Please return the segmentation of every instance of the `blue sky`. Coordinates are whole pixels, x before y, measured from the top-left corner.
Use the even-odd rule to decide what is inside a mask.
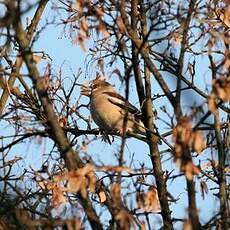
[[[62,75],[68,78],[73,76],[73,73],[77,73],[81,67],[83,73],[80,78],[80,84],[94,78],[91,74],[96,75],[95,66],[90,66],[91,70],[89,73],[85,72],[86,66],[85,60],[87,53],[81,50],[80,45],[73,45],[68,35],[68,30],[64,34],[62,25],[50,25],[41,33],[37,42],[35,42],[34,51],[43,51],[49,55],[52,60],[51,64],[53,71],[58,73],[59,69],[62,68]],[[13,148],[11,153],[12,157],[15,155],[20,155],[24,158],[23,163],[34,168],[41,164],[45,158],[45,154],[50,151],[51,146],[49,141],[36,143],[32,142],[28,145],[24,144],[19,145],[20,147]],[[96,162],[102,162],[105,164],[116,164],[116,160],[113,153],[118,152],[120,148],[120,142],[118,138],[111,146],[103,142],[99,139],[89,146],[89,153]],[[182,219],[187,211],[187,200],[185,179],[180,178],[168,184],[169,190],[175,198],[180,198],[176,204],[172,204],[173,216]],[[151,162],[148,156],[148,146],[144,143],[134,139],[128,139],[126,143],[125,152],[125,159],[128,166],[130,161],[130,157],[134,152],[135,164],[137,167],[144,162],[146,166],[151,168]],[[201,200],[200,193],[199,183],[197,183],[197,204],[200,211],[201,221],[207,221],[211,216],[218,205],[217,202],[210,191],[205,200]],[[207,66],[207,60],[204,58],[200,58],[200,64],[198,81],[201,88],[206,88],[205,79],[210,71],[202,66]],[[41,28],[46,22],[51,20],[55,12],[50,8],[53,1],[48,3],[48,4],[39,27]],[[134,105],[138,105],[138,101],[133,80],[131,80],[131,92],[130,99]],[[171,160],[164,163],[163,167],[168,170],[174,169],[177,173],[178,171],[177,167]],[[191,99],[202,104],[202,100],[198,99],[192,93],[189,99],[185,98],[184,105],[188,104],[191,105]],[[48,60],[43,60],[38,66],[41,73],[44,73]],[[157,109],[164,104],[168,105],[164,99],[159,99],[155,101]],[[124,87],[119,87],[120,83],[114,77],[111,82],[116,84],[121,93],[124,91]],[[153,81],[153,88],[154,92],[158,92],[159,88]],[[92,43],[88,42],[87,46],[89,49],[92,45]],[[67,89],[68,87],[68,81],[64,82]],[[205,156],[201,156],[197,159],[205,159]],[[28,17],[32,19],[32,11]],[[83,103],[87,103],[87,99],[83,99]],[[9,129],[7,129],[4,135],[9,133]],[[161,150],[165,148],[165,146],[160,146]],[[160,129],[162,130],[165,128],[161,125]],[[116,68],[121,68],[118,63]],[[154,220],[157,224],[158,218]],[[75,96],[79,95],[78,91]],[[165,158],[169,158],[168,154]],[[169,78],[171,76],[164,76]],[[180,228],[178,224],[178,229]]]

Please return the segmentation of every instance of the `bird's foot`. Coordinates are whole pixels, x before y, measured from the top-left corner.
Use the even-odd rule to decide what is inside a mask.
[[[103,135],[102,136],[102,140],[109,143],[111,146],[111,141],[108,135],[109,134],[104,131],[105,130],[99,129],[99,134]],[[113,138],[112,141],[114,140]]]
[[[123,128],[116,130],[116,134],[119,136],[123,137],[126,133]]]

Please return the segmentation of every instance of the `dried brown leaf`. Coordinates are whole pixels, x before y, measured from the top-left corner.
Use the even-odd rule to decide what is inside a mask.
[[[42,189],[46,189],[46,187],[43,181],[39,181],[41,182],[37,182],[37,183]]]
[[[111,189],[112,193],[112,194],[114,197],[118,197],[120,199],[121,190],[120,185],[121,184],[113,184]]]
[[[98,195],[99,195],[99,199],[101,203],[105,202],[106,200],[106,196],[105,192],[101,191],[100,191]]]
[[[5,165],[12,165],[19,161],[20,160],[22,160],[22,157],[18,157],[16,155],[13,159],[6,162],[5,161]]]
[[[105,59],[101,58],[98,60],[98,64],[101,72],[103,73],[104,71],[104,60]]]
[[[55,189],[55,188],[57,185],[57,183],[55,182],[48,182],[46,185],[46,189],[51,190]]]
[[[85,166],[77,170],[77,173],[80,175],[84,175],[84,176],[88,174],[89,173],[94,172],[94,168],[93,165],[89,164],[86,164]]]
[[[194,165],[192,161],[189,161],[181,167],[181,169],[185,174],[188,180],[192,180],[193,179],[193,175],[199,174],[200,173],[200,169],[196,166]]]
[[[207,98],[208,104],[208,108],[211,113],[216,114],[217,110],[215,99],[215,97],[216,96],[212,95]]]
[[[129,173],[132,173],[132,169],[130,167],[116,166],[104,166],[102,167],[98,167],[99,170],[106,171],[108,171],[121,172],[125,171]]]
[[[208,187],[208,186],[206,182],[205,181],[201,181],[200,184],[202,196],[203,200],[205,198],[205,194],[208,194],[208,190],[209,192]]]
[[[112,197],[113,203],[114,206],[116,207],[120,207],[121,201],[121,191],[120,184],[113,184],[111,190]]]
[[[132,215],[127,212],[126,210],[122,209],[122,211],[121,209],[115,217],[116,220],[118,221],[121,228],[121,229],[126,230],[132,229],[131,228],[131,227],[133,219]]]
[[[87,33],[88,31],[88,25],[85,17],[82,17],[80,21],[80,30],[82,30]]]
[[[56,185],[53,189],[52,192],[53,190],[52,197],[52,204],[54,208],[57,208],[61,205],[59,204],[65,203],[67,202],[61,186],[60,187],[57,183]]]
[[[160,208],[160,204],[157,190],[154,188],[151,189],[151,190],[146,193],[145,200],[145,206],[146,206],[151,209],[153,213],[157,213],[158,212]]]
[[[181,44],[182,40],[182,35],[180,33],[176,32],[172,34],[172,38],[175,42],[177,45]]]
[[[106,25],[101,22],[101,23],[98,24],[97,29],[98,34],[99,32],[103,33],[105,39],[106,38],[110,37],[110,34],[107,29]]]
[[[218,17],[225,27],[230,28],[230,6],[229,6],[225,8],[220,8],[216,9],[216,13]]]
[[[82,226],[81,219],[79,218],[73,218],[75,219],[71,219],[65,220],[65,221],[67,228],[67,230],[79,230],[83,229]]]
[[[226,56],[225,60],[224,65],[226,68],[227,69],[229,69],[230,67],[230,60],[229,55],[225,54],[225,58]]]
[[[68,182],[68,191],[75,192],[76,192],[80,191],[83,196],[86,196],[87,187],[89,187],[89,189],[92,193],[93,192],[95,191],[96,177],[93,166],[92,166],[89,164],[86,165],[86,166],[77,170],[72,171],[65,174],[64,177]]]
[[[158,213],[160,209],[160,204],[157,190],[155,189],[157,188],[151,188],[148,192],[144,193],[145,192],[139,193],[137,193],[137,201],[139,208],[143,209],[146,212],[150,210],[154,213]]]
[[[204,170],[208,168],[214,168],[212,167],[217,168],[219,164],[218,161],[215,161],[213,160],[201,166],[201,169]]]
[[[30,216],[29,212],[24,209],[20,208],[16,208],[15,210],[15,214],[17,219],[19,222],[19,223],[24,224],[28,223],[29,220],[31,220],[31,216]]]
[[[183,229],[184,230],[193,230],[192,224],[190,220],[186,220],[185,222],[184,220]]]
[[[43,182],[39,182],[39,185],[43,188],[45,188],[49,190],[52,190],[53,194],[52,201],[54,207],[59,207],[60,204],[67,201],[66,200],[63,192],[78,192],[80,193],[82,197],[86,198],[87,196],[87,192],[88,188],[91,192],[95,192],[96,178],[93,165],[87,164],[85,166],[79,169],[70,171],[69,172],[65,172],[59,175],[55,175],[53,178],[53,182],[47,181],[46,184]],[[67,185],[66,187],[60,185],[61,181],[65,181]]]
[[[65,128],[67,127],[67,118],[65,117],[63,117],[59,119],[59,123],[60,127]]]
[[[88,38],[86,32],[82,30],[79,31],[81,32],[79,32],[77,37],[77,41],[79,44],[81,49],[85,52],[87,51],[85,44],[85,43]]]
[[[146,229],[146,224],[143,222],[139,223],[141,224],[140,229],[141,230],[146,230],[147,228]]]
[[[206,146],[205,141],[203,135],[201,131],[195,131],[193,134],[193,150],[198,153],[200,153],[204,150]]]
[[[80,189],[80,193],[83,198],[86,198],[87,196],[87,182],[85,177],[82,177],[82,179]]]
[[[78,192],[80,189],[82,185],[83,176],[82,178],[82,176],[75,177],[77,176],[72,175],[74,176],[70,176],[67,181],[68,181],[67,188],[68,192]]]
[[[221,77],[217,79],[214,79],[212,83],[213,87],[213,90],[216,96],[220,98],[222,101],[227,102],[230,100],[230,75],[227,77]]]
[[[186,149],[191,145],[192,138],[191,140],[192,132],[192,127],[191,118],[187,116],[183,116],[185,117],[181,117],[178,123],[174,129],[173,130],[173,140],[175,144],[175,150],[174,155],[176,161],[177,158],[181,158]]]
[[[102,17],[104,15],[104,11],[103,8],[99,7],[95,7],[95,11],[97,16],[100,17]]]
[[[126,27],[121,17],[122,16],[117,16],[116,20],[116,24],[120,32],[124,33],[126,31]]]
[[[89,183],[88,181],[88,185],[90,192],[95,192],[95,190],[97,179],[95,174],[96,173],[92,171],[88,173],[87,176]]]

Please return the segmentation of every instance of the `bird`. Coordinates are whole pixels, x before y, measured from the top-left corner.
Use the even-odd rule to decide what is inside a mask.
[[[146,131],[142,118],[141,112],[126,99],[117,92],[114,86],[113,86],[105,80],[97,77],[95,80],[90,81],[88,85],[83,85],[81,89],[81,94],[90,98],[90,112],[94,122],[98,125],[99,129],[105,132],[105,134],[114,133],[118,135],[122,136],[129,132],[135,134],[146,135]],[[126,118],[126,128],[124,131],[124,122]]]

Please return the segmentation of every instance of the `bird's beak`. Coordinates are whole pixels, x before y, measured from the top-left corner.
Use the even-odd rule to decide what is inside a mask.
[[[82,86],[81,89],[81,95],[87,96],[90,97],[92,92],[92,90],[90,86]]]

